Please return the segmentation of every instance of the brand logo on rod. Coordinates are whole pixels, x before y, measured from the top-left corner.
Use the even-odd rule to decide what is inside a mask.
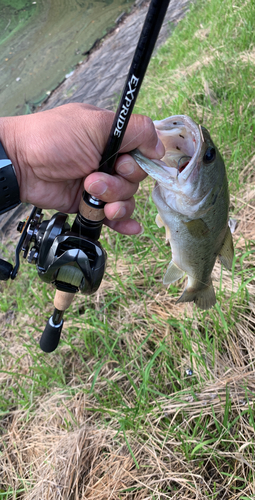
[[[128,89],[126,94],[124,98],[124,103],[119,114],[117,122],[117,125],[114,131],[114,135],[120,137],[121,135],[122,129],[123,129],[130,106],[133,101],[135,97],[135,92],[136,92],[139,79],[133,75],[132,76],[128,83]]]

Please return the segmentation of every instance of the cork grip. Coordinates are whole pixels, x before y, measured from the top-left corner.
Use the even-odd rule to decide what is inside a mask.
[[[80,204],[79,207],[79,211],[82,216],[83,217],[88,220],[95,221],[101,221],[105,218],[104,209],[105,208],[95,208],[89,205],[81,198]]]
[[[65,311],[71,304],[75,293],[71,293],[65,292],[58,290],[56,290],[54,301],[54,307],[60,311]]]

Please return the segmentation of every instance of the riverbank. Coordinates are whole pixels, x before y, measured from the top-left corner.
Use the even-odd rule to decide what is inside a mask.
[[[70,75],[70,76],[55,89],[47,99],[37,110],[46,110],[64,104],[74,102],[84,102],[104,108],[109,109],[115,109],[119,97],[125,82],[128,72],[148,8],[149,2],[139,2],[131,14],[127,15],[111,33],[101,40],[93,50],[88,53],[86,60],[81,63]],[[167,11],[157,42],[156,49],[171,35],[174,28],[187,12],[191,0],[172,0]]]
[[[129,68],[140,34],[148,8],[150,2],[142,1],[136,3],[131,13],[120,20],[118,26],[109,34],[98,42],[87,55],[86,59],[59,85],[41,105],[33,111],[47,110],[66,103],[75,102],[84,102],[108,109],[115,109],[127,76]],[[20,236],[16,230],[17,220],[29,214],[31,206],[22,205],[16,209],[0,216],[0,230],[2,242],[5,247],[8,243],[9,252],[13,250],[16,243]],[[156,50],[170,36],[174,28],[187,12],[191,0],[172,0],[170,4],[156,44]]]
[[[0,0],[0,91],[1,95],[0,108],[0,116],[10,116],[32,113],[62,81],[75,69],[78,64],[86,58],[85,54],[93,47],[97,40],[113,29],[125,13],[132,12],[135,0],[46,0],[31,2],[31,0]]]

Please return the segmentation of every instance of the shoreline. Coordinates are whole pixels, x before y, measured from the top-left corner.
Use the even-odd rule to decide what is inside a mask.
[[[0,59],[1,75],[0,84],[2,100],[1,105],[1,116],[16,116],[33,112],[47,97],[82,60],[86,59],[85,52],[92,48],[96,40],[103,37],[120,22],[124,14],[131,12],[135,4],[135,0],[98,0],[93,2],[85,0],[73,0],[65,1],[63,5],[59,0],[46,0],[42,2],[28,2],[24,0],[4,0],[3,15],[0,20],[2,30]],[[17,6],[16,11],[14,4],[26,2],[26,6]]]
[[[63,79],[55,88],[50,91],[50,93],[40,104],[32,106],[32,112],[36,112],[43,109],[41,108],[46,105],[53,94],[65,83],[67,79],[71,76],[78,70],[80,66],[86,63],[91,55],[96,51],[101,48],[107,39],[115,34],[128,17],[136,13],[140,8],[144,7],[148,8],[150,2],[147,0],[136,0],[128,12],[124,11],[121,13],[115,21],[113,26],[107,31],[107,33],[100,38],[97,38],[91,47],[86,51],[81,54],[84,58],[81,62],[77,63],[72,71],[68,74]]]
[[[69,78],[65,79],[59,86],[54,89],[49,97],[39,106],[32,111],[37,112],[45,110],[71,102],[83,102],[107,109],[115,110],[119,99],[119,95],[123,88],[144,21],[149,3],[147,0],[141,0],[132,13],[125,15],[118,26],[105,36],[96,47],[90,49],[88,56],[74,71]],[[14,250],[20,235],[16,230],[17,221],[26,217],[31,212],[31,205],[22,204],[17,208],[0,216],[0,231],[3,243],[7,246],[10,253]],[[164,43],[180,20],[184,17],[192,0],[172,0],[169,7],[156,44],[156,49]]]
[[[34,111],[46,110],[64,104],[72,102],[83,102],[107,109],[115,109],[117,102],[122,91],[147,12],[149,4],[148,0],[141,0],[135,3],[130,13],[125,13],[121,14],[119,22],[106,36],[96,41],[88,52],[84,53],[87,57],[68,75]],[[162,26],[160,31],[155,50],[167,40],[180,20],[184,17],[192,0],[172,0],[169,6]]]

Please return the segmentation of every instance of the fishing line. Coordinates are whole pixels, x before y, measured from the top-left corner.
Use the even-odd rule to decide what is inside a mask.
[[[106,264],[107,256],[99,241],[102,225],[105,218],[104,209],[106,203],[84,191],[80,201],[79,210],[71,227],[67,221],[68,215],[60,212],[53,215],[50,221],[42,221],[41,210],[35,207],[31,213],[26,226],[23,222],[19,232],[25,229],[20,241],[25,240],[21,250],[30,263],[36,264],[39,277],[46,283],[52,283],[56,288],[56,294],[54,300],[54,311],[47,323],[40,341],[41,349],[45,352],[53,352],[58,345],[64,321],[63,317],[65,310],[69,307],[76,292],[80,291],[85,295],[91,295],[98,290],[104,275]],[[123,149],[122,142],[148,65],[162,24],[169,4],[171,0],[151,0],[141,33],[129,71],[120,101],[99,167],[99,171],[110,175],[114,175],[114,168],[119,152]],[[15,279],[19,265],[18,258],[16,255],[16,267],[2,260],[0,264],[0,280]],[[141,130],[136,137],[145,132]]]
[[[128,146],[130,144],[138,137],[143,133],[143,129],[142,131],[135,135],[133,139],[132,139],[128,142],[124,145],[126,146],[121,146],[118,150],[117,152],[116,150],[117,156],[118,158],[118,155],[121,151],[122,150]],[[111,157],[107,158],[107,161],[111,160],[114,156],[115,152]],[[129,154],[128,150],[127,152],[123,153],[125,154]],[[102,170],[98,169],[99,172]]]
[[[124,87],[118,108],[115,116],[106,147],[102,156],[99,170],[113,175],[114,169],[114,165],[130,118],[145,74],[161,27],[169,4],[171,0],[152,0],[150,4],[142,30],[135,52]]]
[[[161,27],[169,4],[171,0],[151,0],[149,7],[128,74],[124,87],[118,108],[115,115],[110,133],[100,162],[98,171],[106,173],[110,175],[114,175],[114,167],[119,153],[126,129],[128,124],[144,77]],[[104,207],[106,203],[84,191],[82,197],[79,207],[79,211],[71,229],[95,240],[99,240],[104,217]]]
[[[128,74],[126,80],[118,107],[115,115],[110,133],[100,162],[98,171],[106,173],[110,175],[114,175],[114,168],[118,155],[121,150],[121,145],[144,77],[162,25],[170,0],[151,0],[149,7]],[[77,216],[74,222],[72,229],[81,234],[96,240],[99,239],[104,218],[104,207],[106,203],[84,191]]]

